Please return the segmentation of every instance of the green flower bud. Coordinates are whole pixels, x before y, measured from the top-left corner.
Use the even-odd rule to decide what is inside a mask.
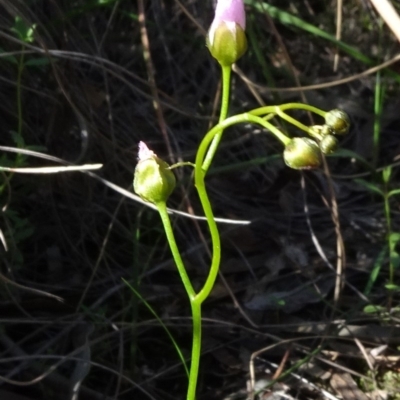
[[[296,137],[291,140],[286,146],[283,154],[286,165],[294,169],[310,169],[319,167],[321,163],[321,153],[318,144],[314,140],[307,138],[300,138]]]
[[[321,135],[324,137],[328,135],[330,135],[334,133],[331,127],[325,124],[324,124],[321,129]]]
[[[238,24],[234,22],[230,22],[220,21],[216,27],[212,26],[207,36],[207,45],[212,56],[223,66],[230,66],[238,60],[247,50],[247,39],[243,28]]]
[[[147,146],[142,142],[140,142],[138,155],[139,161],[136,167],[134,175],[134,180],[133,184],[135,193],[139,195],[145,201],[155,204],[162,202],[166,202],[168,198],[174,189],[176,184],[176,179],[168,164],[156,156],[153,151],[149,150]]]
[[[343,111],[339,109],[335,109],[326,113],[325,118],[326,125],[327,125],[332,129],[334,134],[339,135],[343,135],[347,133],[349,129],[350,125],[350,120],[347,114]]]
[[[323,137],[323,139],[319,142],[319,146],[323,154],[330,154],[334,152],[337,149],[338,145],[338,140],[332,135],[327,135]]]
[[[313,125],[308,128],[308,133],[310,136],[318,141],[322,140],[323,136],[322,130],[323,132],[323,126],[319,125]]]

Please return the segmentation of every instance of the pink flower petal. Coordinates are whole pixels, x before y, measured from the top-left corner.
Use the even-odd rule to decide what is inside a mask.
[[[145,143],[141,141],[139,143],[138,160],[141,161],[154,157],[155,157],[155,153],[149,149]]]
[[[215,19],[227,22],[234,22],[241,26],[242,29],[245,30],[246,20],[244,5],[243,0],[218,0],[215,12]]]

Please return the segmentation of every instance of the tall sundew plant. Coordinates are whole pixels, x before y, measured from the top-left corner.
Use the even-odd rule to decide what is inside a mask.
[[[190,302],[193,325],[192,352],[187,396],[187,400],[195,400],[201,351],[202,317],[202,305],[212,290],[220,267],[221,253],[220,236],[206,188],[205,179],[224,132],[226,128],[241,123],[251,123],[261,126],[284,145],[283,158],[288,167],[299,170],[317,168],[321,165],[323,154],[332,154],[339,143],[337,137],[346,134],[350,125],[348,116],[342,111],[337,109],[326,112],[315,107],[300,103],[291,103],[274,106],[266,106],[228,117],[228,110],[230,90],[230,78],[232,66],[247,50],[247,42],[245,32],[245,12],[243,0],[218,0],[215,15],[206,39],[209,51],[221,66],[223,87],[219,123],[205,134],[198,148],[194,163],[182,163],[194,167],[194,183],[208,224],[212,245],[211,263],[207,277],[201,289],[196,291],[193,286],[176,243],[173,230],[167,210],[166,202],[177,184],[172,169],[183,164],[170,165],[162,160],[141,141],[139,145],[138,162],[134,175],[134,190],[142,199],[155,205],[160,215],[169,245],[180,276]],[[289,115],[287,111],[296,109],[314,113],[325,119],[325,123],[321,125],[306,126]],[[278,117],[304,131],[309,137],[289,137],[269,121],[274,117]]]

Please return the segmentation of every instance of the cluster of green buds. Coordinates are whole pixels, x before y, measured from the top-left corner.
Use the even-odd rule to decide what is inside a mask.
[[[312,139],[308,138],[293,138],[286,146],[284,152],[284,160],[287,165],[294,169],[312,169],[320,166],[322,159],[321,153],[328,155],[333,153],[337,149],[338,143],[337,136],[345,135],[348,131],[350,126],[350,120],[347,114],[343,110],[335,109],[325,113],[325,125],[314,125],[308,128],[308,133]]]
[[[139,142],[138,163],[134,175],[134,190],[143,200],[154,204],[165,203],[168,198],[174,189],[176,184],[176,179],[168,164],[159,158],[157,156],[154,152],[150,150],[144,142]]]

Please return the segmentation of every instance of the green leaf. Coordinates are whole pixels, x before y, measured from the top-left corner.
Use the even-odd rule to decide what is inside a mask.
[[[18,64],[18,62],[16,58],[14,56],[10,55],[8,56],[2,56],[0,59],[11,63],[14,64]],[[7,53],[4,49],[0,47],[0,55]]]
[[[385,197],[384,193],[375,185],[371,183],[361,179],[356,179],[355,182],[363,186],[372,192],[376,193],[382,196],[383,197]]]
[[[388,283],[390,284],[385,284],[385,288],[390,291],[400,291],[400,286],[394,284]]]
[[[389,237],[389,241],[391,245],[395,246],[400,240],[400,232],[392,232]]]
[[[26,66],[46,66],[50,64],[50,62],[49,58],[45,57],[41,57],[43,58],[34,58],[27,61],[25,63]]]
[[[364,166],[364,167],[374,173],[374,169],[372,165],[365,159],[361,156],[354,152],[348,149],[340,148],[336,151],[336,152],[329,156],[332,157],[345,158],[354,159]]]
[[[392,168],[391,167],[387,167],[383,169],[382,173],[382,177],[384,182],[387,183],[389,182],[392,170]]]
[[[17,16],[15,19],[15,23],[11,30],[13,32],[17,35],[20,40],[26,43],[31,43],[34,39],[33,35],[36,28],[36,24],[32,24],[31,26],[27,25],[25,22],[21,17]]]
[[[23,138],[22,135],[17,132],[11,130],[10,133],[12,137],[12,139],[18,148],[22,148],[25,147],[25,143]]]
[[[317,36],[327,40],[333,43],[349,54],[354,58],[359,60],[369,65],[372,65],[372,60],[367,57],[355,48],[341,41],[338,41],[334,36],[307,22],[291,14],[269,4],[265,2],[247,0],[246,3],[251,5],[260,12],[263,13],[267,12],[270,16],[285,25],[293,26],[301,29],[315,36]]]
[[[177,342],[168,328],[152,307],[134,287],[127,281],[123,278],[122,279],[123,281],[128,287],[138,298],[142,300],[144,304],[157,320],[165,331],[172,343],[176,350],[185,370],[187,375],[189,376],[189,370],[186,364],[186,361],[184,356]]]
[[[400,194],[400,189],[393,189],[395,190],[391,190],[388,194],[388,198],[394,195]]]
[[[369,314],[382,313],[387,312],[387,310],[386,308],[382,306],[379,306],[371,304],[364,307],[363,312]]]
[[[387,246],[384,246],[378,255],[375,261],[366,286],[364,290],[364,295],[368,296],[371,292],[372,288],[376,281],[378,277],[385,258],[386,253],[387,249]]]
[[[396,270],[399,267],[400,263],[400,256],[398,252],[394,251],[392,251],[390,255],[390,259],[393,266]]]

